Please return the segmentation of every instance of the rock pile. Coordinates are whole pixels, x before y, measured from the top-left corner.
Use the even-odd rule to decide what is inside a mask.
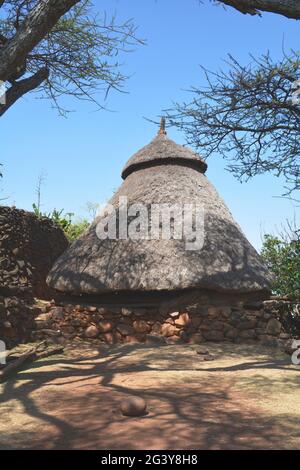
[[[68,242],[62,230],[56,226],[54,222],[47,218],[38,218],[35,214],[14,208],[0,206],[0,294],[7,295],[15,294],[18,295],[32,295],[41,298],[48,298],[51,294],[45,281],[48,273],[54,262],[57,258],[68,246]]]

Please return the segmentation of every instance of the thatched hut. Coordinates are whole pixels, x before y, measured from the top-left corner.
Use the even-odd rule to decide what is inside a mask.
[[[101,302],[104,298],[117,299],[119,303],[137,300],[145,303],[160,293],[161,299],[189,291],[205,293],[215,298],[218,294],[232,296],[237,299],[241,296],[268,297],[271,278],[258,254],[248,241],[223,201],[205,175],[207,165],[199,156],[187,148],[167,138],[163,120],[158,134],[151,142],[132,156],[125,165],[122,174],[124,182],[109,202],[109,208],[116,208],[116,237],[99,238],[99,225],[107,228],[109,220],[106,213],[98,216],[89,228],[56,262],[48,277],[48,284],[61,293],[79,296]],[[120,199],[127,197],[128,208],[136,204],[146,207],[186,207],[201,207],[203,219],[201,227],[203,238],[198,248],[187,249],[187,234],[170,238],[161,236],[162,222],[159,218],[160,237],[151,237],[150,232],[154,222],[152,212],[147,221],[148,233],[143,237],[129,237],[119,225],[121,220]],[[137,223],[136,217],[127,213],[126,229],[132,222],[142,231],[141,224]],[[174,218],[171,217],[171,231],[174,230]],[[193,223],[191,229],[195,229],[195,215],[192,215]]]

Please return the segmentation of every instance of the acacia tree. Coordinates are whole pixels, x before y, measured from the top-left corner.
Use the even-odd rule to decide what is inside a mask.
[[[240,12],[244,14],[257,15],[261,15],[261,12],[270,12],[280,14],[288,18],[296,19],[300,19],[300,4],[299,0],[211,0],[215,3],[223,4],[234,8]]]
[[[193,98],[188,102],[175,104],[173,108],[165,111],[170,123],[185,132],[188,143],[207,156],[217,152],[229,161],[228,169],[240,179],[247,178],[270,171],[277,176],[283,175],[287,183],[285,195],[300,189],[300,163],[299,159],[300,149],[299,139],[300,123],[300,54],[292,50],[289,56],[284,55],[282,61],[273,61],[268,53],[258,60],[251,56],[252,64],[245,66],[240,64],[231,55],[226,62],[226,69],[218,72],[211,72],[202,67],[206,80],[206,87],[192,87]],[[300,0],[209,0],[214,3],[230,6],[245,14],[260,15],[262,11],[276,13],[292,19],[300,19]]]
[[[90,0],[0,0],[0,80],[8,86],[6,94],[6,103],[0,105],[0,115],[4,114],[16,101],[30,91],[35,90],[43,92],[43,96],[51,98],[60,112],[67,112],[60,103],[60,97],[67,95],[99,104],[96,93],[100,91],[107,91],[111,88],[120,89],[126,77],[121,72],[117,56],[122,52],[129,52],[133,44],[140,42],[136,37],[136,28],[131,20],[118,24],[114,17],[108,19],[105,14],[95,14]]]
[[[250,65],[244,67],[230,56],[227,62],[227,71],[211,72],[204,69],[207,85],[200,88],[192,88],[193,99],[187,103],[176,103],[173,109],[166,111],[171,124],[175,125],[185,132],[188,143],[207,156],[218,153],[229,161],[228,167],[238,178],[243,179],[267,172],[271,172],[277,176],[283,175],[287,183],[287,193],[300,188],[300,108],[297,90],[293,90],[300,75],[300,56],[295,52],[289,57],[285,57],[281,62],[274,62],[268,54],[259,60],[253,59]]]

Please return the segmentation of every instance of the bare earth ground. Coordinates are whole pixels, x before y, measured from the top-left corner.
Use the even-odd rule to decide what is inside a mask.
[[[68,349],[65,354],[40,361],[0,386],[0,449],[7,449],[185,449],[300,449],[300,366],[293,366],[289,357],[273,350],[251,345],[213,344],[207,346],[216,359],[211,362],[202,362],[196,351],[198,346],[171,346],[149,347],[138,345],[125,345],[95,350],[90,347]],[[150,414],[141,418],[125,418],[119,411],[119,404],[124,397],[135,394],[146,398]]]

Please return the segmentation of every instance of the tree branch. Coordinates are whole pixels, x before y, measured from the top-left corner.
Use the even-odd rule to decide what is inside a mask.
[[[55,25],[61,16],[62,16],[73,6],[81,0],[40,0],[38,4],[35,6],[21,25],[14,37],[5,44],[0,50],[0,80],[7,81],[11,75],[17,72],[24,62],[28,53],[36,46]]]
[[[268,53],[259,59],[253,58],[253,62],[246,66],[240,65],[231,55],[226,63],[230,71],[210,72],[204,69],[208,85],[200,88],[192,87],[193,98],[191,102],[181,104],[175,103],[175,108],[164,111],[170,123],[186,133],[187,143],[204,152],[207,157],[217,152],[229,161],[229,169],[241,180],[260,174],[270,172],[277,176],[282,175],[288,184],[290,192],[300,190],[300,167],[299,163],[300,147],[299,139],[300,127],[300,108],[298,99],[298,90],[293,89],[291,85],[299,76],[300,66],[300,55],[292,51],[289,56],[285,55],[281,61],[274,62]]]
[[[300,19],[300,0],[217,0],[221,3],[225,4],[234,8],[244,14],[260,15],[262,11],[271,12],[282,15],[288,18],[295,19]]]
[[[40,70],[30,77],[19,81],[14,84],[6,93],[6,100],[5,104],[0,105],[0,117],[20,98],[25,94],[41,85],[42,82],[48,78],[49,74],[49,70],[45,67]]]

